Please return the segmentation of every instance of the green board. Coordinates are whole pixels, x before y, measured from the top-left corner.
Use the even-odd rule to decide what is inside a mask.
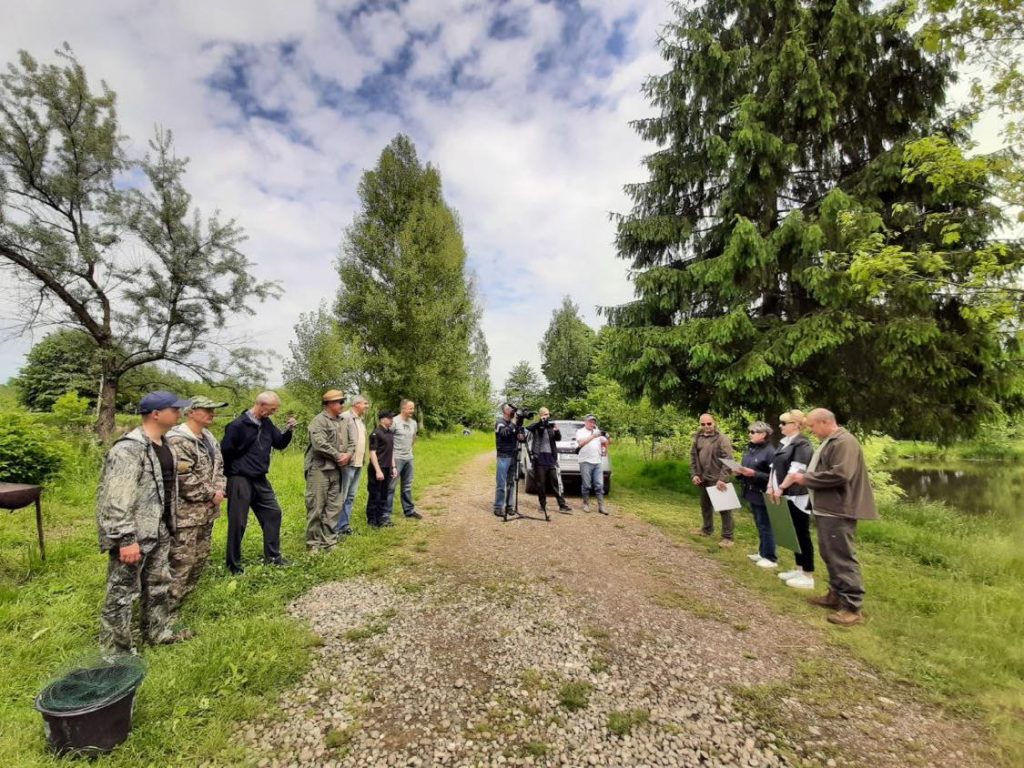
[[[770,497],[764,494],[764,501],[766,505],[774,536],[777,545],[789,549],[795,553],[801,553],[787,502],[784,498],[777,504],[772,501]]]

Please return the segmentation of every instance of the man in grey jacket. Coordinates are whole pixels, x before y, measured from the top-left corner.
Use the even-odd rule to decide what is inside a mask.
[[[367,398],[358,394],[353,400],[351,407],[342,416],[339,432],[340,445],[343,461],[341,476],[341,486],[342,510],[335,528],[336,532],[346,536],[353,533],[351,526],[351,514],[358,487],[358,483],[364,463],[367,459],[367,436],[363,416],[369,406]]]
[[[692,483],[700,488],[700,499],[702,518],[702,527],[691,532],[696,535],[711,536],[714,531],[714,509],[707,488],[714,486],[719,490],[725,490],[726,485],[731,479],[731,473],[721,460],[725,458],[732,459],[732,447],[729,438],[718,430],[715,420],[709,413],[703,413],[699,420],[700,430],[696,433],[691,449],[690,466]],[[720,513],[722,520],[722,537],[718,546],[730,549],[733,545],[734,529],[735,525],[732,510],[724,510]]]
[[[810,489],[811,503],[817,528],[820,554],[826,565],[829,577],[829,591],[824,597],[808,598],[810,603],[835,610],[828,618],[831,623],[848,626],[864,623],[861,609],[864,593],[863,579],[854,548],[857,521],[874,519],[878,517],[862,449],[855,437],[838,425],[834,413],[821,408],[811,411],[806,420],[808,427],[821,441],[804,473],[791,475],[793,482]]]
[[[105,658],[135,653],[131,625],[133,601],[139,598],[142,639],[152,644],[172,643],[190,637],[188,633],[175,634],[171,627],[169,548],[175,525],[177,492],[175,455],[164,436],[178,422],[182,408],[191,404],[168,392],[158,391],[142,397],[139,408],[143,423],[115,443],[105,457],[98,494],[96,511],[100,550],[109,553],[106,595],[100,618],[100,646]]]

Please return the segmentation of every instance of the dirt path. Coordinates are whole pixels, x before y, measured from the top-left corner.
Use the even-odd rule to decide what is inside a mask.
[[[977,732],[915,701],[911,692],[883,684],[862,665],[828,643],[827,633],[799,619],[773,613],[697,548],[678,544],[611,504],[612,516],[582,513],[576,498],[574,514],[503,523],[490,514],[493,457],[483,456],[467,465],[449,488],[428,493],[421,503],[430,544],[416,548],[415,564],[381,581],[358,580],[321,585],[292,606],[292,613],[309,621],[324,643],[304,683],[281,699],[279,712],[244,728],[243,737],[259,766],[554,765],[593,766],[988,766]],[[520,503],[527,514],[537,514],[535,498]]]

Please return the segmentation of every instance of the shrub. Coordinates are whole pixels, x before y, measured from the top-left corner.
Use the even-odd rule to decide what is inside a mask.
[[[67,452],[67,446],[57,431],[42,424],[26,414],[15,411],[5,411],[0,416],[0,481],[17,483],[40,484],[60,470]]]
[[[70,391],[56,399],[51,410],[60,419],[62,423],[71,426],[87,426],[91,419],[90,414],[91,409],[89,401],[75,392]]]

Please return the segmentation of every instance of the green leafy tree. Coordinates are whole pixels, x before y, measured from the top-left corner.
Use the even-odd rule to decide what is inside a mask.
[[[540,345],[542,357],[541,370],[549,385],[548,393],[551,401],[551,407],[561,410],[574,398],[579,396],[585,389],[587,376],[592,369],[596,334],[579,316],[579,307],[571,301],[570,296],[565,296],[560,307],[553,311],[551,320]]]
[[[472,360],[469,343],[477,321],[470,282],[465,271],[466,254],[458,216],[444,201],[440,174],[433,166],[421,164],[411,141],[400,134],[384,149],[375,168],[364,173],[359,186],[361,209],[344,235],[339,270],[342,285],[335,308],[343,335],[357,348],[366,373],[368,393],[377,401],[396,405],[401,397],[416,401],[423,419],[429,426],[446,427],[463,419],[469,403]]]
[[[868,2],[751,4],[734,0],[713,0],[690,8],[679,3],[661,50],[671,69],[647,82],[646,93],[661,114],[635,122],[640,135],[658,146],[646,161],[649,180],[627,187],[635,208],[617,221],[619,254],[631,262],[637,300],[608,311],[614,329],[608,338],[616,375],[632,397],[646,392],[655,403],[673,403],[684,411],[777,413],[797,402],[825,404],[856,425],[930,437],[969,434],[1013,385],[1019,352],[1014,326],[1020,317],[1008,289],[1018,278],[1023,260],[1019,243],[998,240],[1003,215],[990,201],[992,169],[965,157],[962,123],[940,119],[946,91],[952,76],[948,60],[924,53],[907,31],[903,5],[877,9]]]
[[[344,337],[335,318],[324,302],[316,312],[301,313],[299,321],[295,326],[296,339],[289,344],[291,355],[284,368],[285,383],[297,397],[319,404],[321,395],[327,390],[337,388],[349,394],[361,391],[366,385],[359,346]]]
[[[490,377],[490,367],[491,361],[488,344],[479,322],[480,312],[479,305],[475,303],[477,308],[475,324],[470,337],[470,364],[469,397],[463,421],[464,425],[482,428],[489,427],[494,415],[496,405]]]
[[[523,360],[518,362],[511,370],[507,378],[502,391],[502,397],[505,402],[509,402],[519,407],[534,410],[542,406],[546,389],[538,375],[527,361]]]
[[[94,403],[97,399],[101,374],[99,356],[91,336],[84,332],[75,330],[60,330],[49,334],[31,348],[17,376],[11,381],[17,390],[19,402],[32,411],[50,411],[58,399],[66,393],[73,392]]]
[[[926,0],[919,4],[923,22],[917,35],[926,51],[947,53],[960,63],[967,64],[977,73],[971,77],[971,92],[975,109],[994,109],[1003,119],[1002,134],[1005,145],[990,157],[1000,181],[997,190],[1005,202],[1019,206],[1024,205],[1024,81],[1024,0]],[[1018,221],[1024,221],[1024,211],[1018,211]]]
[[[102,437],[112,434],[118,392],[123,376],[137,367],[158,362],[173,364],[206,379],[254,361],[251,353],[220,332],[234,314],[252,314],[252,303],[273,294],[274,286],[254,280],[252,263],[239,250],[244,235],[233,221],[223,222],[216,214],[203,221],[182,184],[187,161],[174,156],[171,133],[158,130],[145,158],[129,159],[117,119],[114,93],[103,84],[99,92],[92,91],[82,67],[65,45],[58,64],[41,64],[25,52],[0,75],[0,265],[12,277],[25,328],[59,324],[86,333],[97,351],[102,379],[97,429]],[[137,170],[146,182],[127,190],[122,179]]]

